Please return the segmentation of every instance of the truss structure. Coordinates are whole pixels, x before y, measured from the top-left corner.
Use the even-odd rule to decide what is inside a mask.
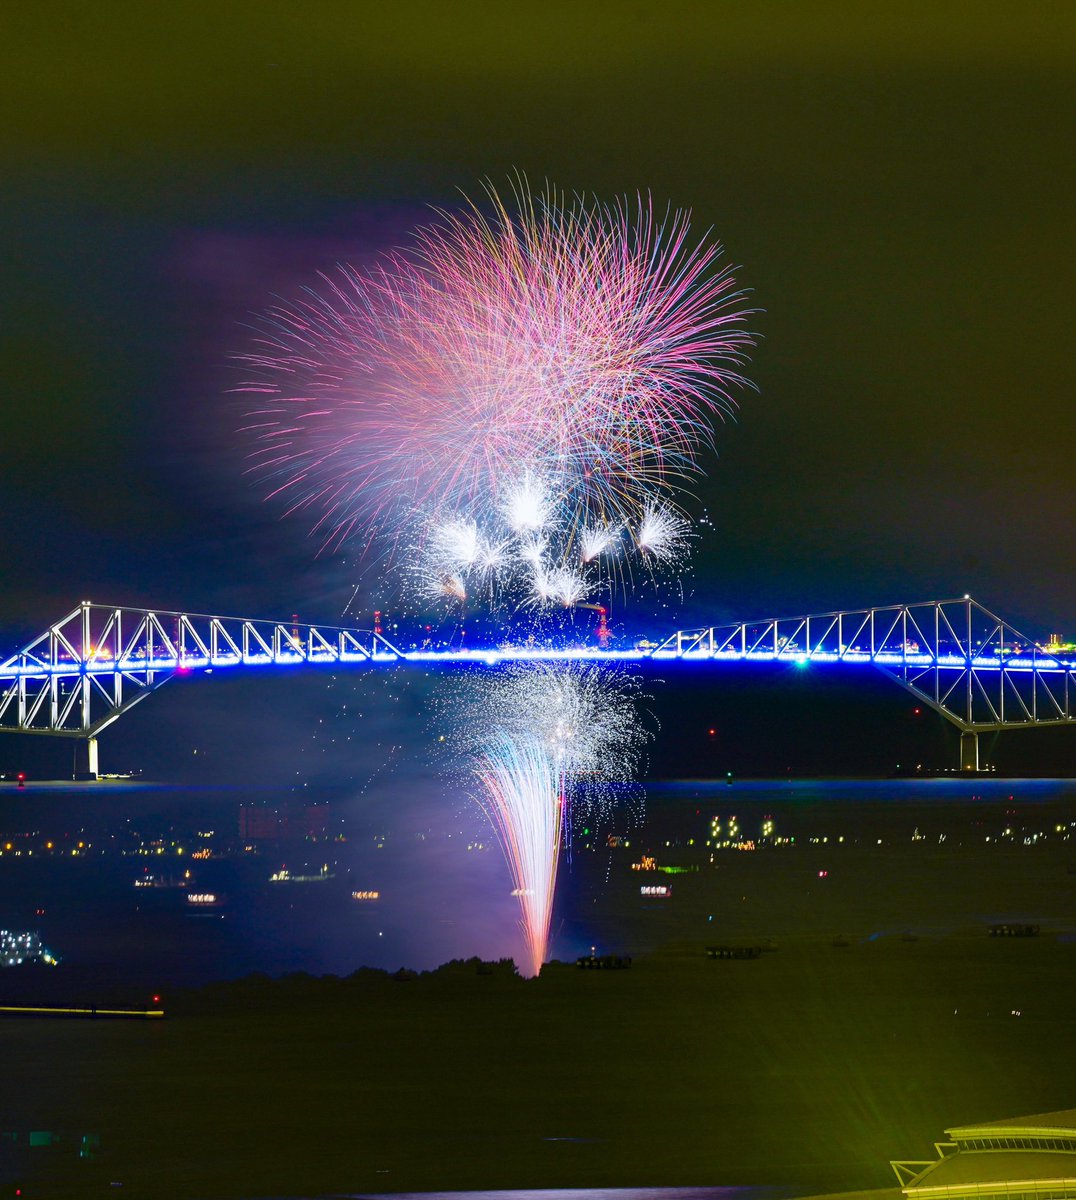
[[[101,606],[85,602],[0,666],[0,730],[86,738],[97,734],[173,676],[193,671],[240,666],[366,664],[378,660],[396,661],[402,656],[389,642],[376,632],[302,624]]]
[[[675,633],[653,650],[653,657],[736,661],[867,664],[878,668],[966,733],[1075,722],[1076,662],[1073,656],[1047,650],[967,595],[959,599],[770,619]]]
[[[1076,657],[1044,648],[968,596],[960,599],[760,620],[677,632],[658,645],[642,645],[635,649],[513,647],[472,651],[398,649],[376,631],[97,605],[85,602],[0,666],[0,730],[91,739],[170,678],[189,672],[231,667],[321,665],[348,667],[442,662],[487,666],[530,659],[673,660],[718,664],[733,662],[837,663],[877,667],[968,735],[986,731],[1076,722]]]

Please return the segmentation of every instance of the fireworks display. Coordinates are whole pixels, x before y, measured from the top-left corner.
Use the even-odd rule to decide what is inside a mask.
[[[492,738],[485,753],[473,766],[480,789],[479,801],[497,833],[510,870],[522,914],[520,923],[526,949],[524,969],[531,977],[538,974],[546,956],[562,833],[563,805],[555,773],[546,754],[535,743],[501,738]]]
[[[400,573],[410,580],[419,599],[476,602],[492,609],[504,604],[516,610],[570,608],[591,598],[614,580],[642,571],[650,575],[675,570],[686,555],[691,536],[690,522],[670,504],[648,500],[632,526],[601,523],[576,530],[529,471],[516,486],[507,488],[500,509],[477,518],[454,515],[416,522],[416,540],[399,560]]]
[[[648,736],[637,716],[638,680],[618,671],[585,664],[532,664],[507,667],[494,678],[471,678],[451,705],[466,764],[479,786],[478,799],[499,834],[520,904],[529,975],[537,974],[546,956],[560,847],[581,819],[596,819],[610,803],[613,783],[629,780],[635,773]]]
[[[647,196],[608,204],[548,189],[535,196],[519,179],[510,206],[490,186],[483,203],[444,213],[371,271],[343,265],[298,301],[278,304],[261,320],[255,346],[244,356],[253,470],[292,511],[309,510],[324,546],[380,547],[394,563],[397,584],[424,604],[481,605],[553,620],[550,609],[596,608],[599,590],[679,569],[694,533],[680,500],[698,470],[698,455],[712,443],[714,422],[732,413],[752,338],[745,325],[749,311],[716,242],[691,239],[688,212],[656,212]],[[468,772],[500,837],[521,904],[529,974],[537,974],[546,955],[558,856],[579,811],[604,804],[611,782],[632,777],[645,739],[636,719],[634,682],[611,669],[530,664],[472,682],[455,706]]]
[[[253,467],[293,509],[311,509],[325,543],[340,544],[353,535],[407,545],[416,511],[433,521],[501,519],[518,535],[558,525],[569,556],[576,556],[586,530],[638,527],[648,506],[669,502],[695,471],[698,451],[711,442],[713,420],[731,411],[751,338],[744,325],[748,310],[716,243],[690,241],[687,212],[655,213],[648,198],[608,205],[547,190],[537,197],[518,187],[514,214],[491,188],[487,215],[473,205],[418,232],[410,249],[387,256],[376,270],[361,272],[344,265],[298,302],[278,306],[265,315],[256,345],[241,360],[250,374],[239,390],[256,399],[246,432],[254,439]]]

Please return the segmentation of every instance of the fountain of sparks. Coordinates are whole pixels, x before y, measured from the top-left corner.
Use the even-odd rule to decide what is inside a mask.
[[[497,831],[511,873],[522,916],[521,925],[527,949],[527,974],[536,975],[547,954],[551,913],[560,851],[580,822],[596,820],[611,806],[614,785],[633,778],[648,737],[638,718],[639,683],[635,676],[590,664],[542,663],[510,666],[491,681],[469,676],[452,704],[458,742],[463,750],[463,765],[478,785],[476,797]]]

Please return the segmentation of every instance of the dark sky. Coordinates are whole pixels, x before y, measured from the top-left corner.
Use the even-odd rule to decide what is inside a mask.
[[[1073,607],[1072,374],[1073,17],[1071,4],[633,3],[253,4],[25,4],[7,15],[0,59],[3,254],[0,516],[0,640],[11,648],[83,599],[260,615],[338,616],[355,580],[354,568],[321,557],[303,522],[283,520],[244,479],[228,355],[244,347],[247,316],[342,259],[360,260],[402,240],[427,209],[515,170],[605,198],[640,189],[693,210],[700,232],[712,225],[758,305],[757,395],[746,394],[700,489],[715,524],[699,544],[684,623],[973,594],[1036,636],[1076,629]]]

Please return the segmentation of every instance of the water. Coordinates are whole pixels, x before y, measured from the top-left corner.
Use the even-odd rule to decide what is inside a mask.
[[[103,1186],[118,1178],[132,1195],[376,1196],[483,1183],[543,1182],[560,1190],[445,1193],[517,1200],[763,1200],[886,1185],[890,1158],[924,1153],[950,1123],[1062,1108],[1071,1091],[1071,1003],[1076,787],[1070,782],[986,780],[676,782],[652,786],[645,827],[616,823],[582,841],[559,887],[553,950],[563,960],[590,949],[634,956],[630,972],[589,972],[554,966],[535,984],[464,967],[400,984],[370,972],[348,980],[251,981],[176,999],[165,1022],[0,1020],[9,1086],[0,1099],[0,1130],[58,1130],[66,1139],[101,1134]],[[433,789],[379,810],[344,794],[321,795],[348,840],[282,849],[296,860],[330,848],[337,874],[327,883],[272,885],[273,852],[200,866],[196,886],[229,894],[221,919],[144,901],[131,884],[141,857],[0,859],[0,901],[22,921],[33,904],[46,908],[43,929],[65,961],[46,977],[65,987],[143,986],[153,972],[185,984],[261,970],[354,971],[360,964],[432,966],[450,957],[511,955],[519,943],[507,869],[497,849],[475,849],[482,825]],[[9,800],[4,820],[96,839],[131,816],[143,838],[237,820],[238,806],[265,793],[141,788],[67,789]],[[570,1188],[576,1182],[628,1184],[634,1179],[677,1184],[729,1179],[788,1188]],[[985,932],[997,920],[1041,924],[1036,939],[992,939]],[[753,962],[709,960],[708,944],[767,946]],[[382,890],[384,908],[352,902],[351,880]],[[738,849],[706,846],[715,817],[725,840],[734,816]],[[661,879],[672,891],[664,900],[641,895],[640,887]],[[83,1167],[64,1158],[72,1180]]]
[[[104,784],[3,789],[2,844],[39,852],[0,858],[0,927],[36,929],[62,961],[49,982],[155,988],[197,984],[259,971],[274,975],[290,971],[348,973],[361,966],[429,968],[451,958],[515,956],[521,952],[508,870],[482,816],[462,800],[447,803],[439,786],[395,796],[393,806],[373,805],[335,790],[303,798],[320,806],[321,836],[286,843],[257,843],[258,853],[244,853],[238,835],[239,805],[276,804],[289,798],[269,791]],[[772,822],[771,839],[796,839],[764,855],[718,856],[716,880],[733,873],[756,882],[774,871],[772,920],[780,924],[787,872],[841,849],[841,870],[869,873],[883,864],[899,894],[905,870],[939,855],[982,855],[991,872],[1017,849],[1026,855],[1003,869],[1019,874],[1035,865],[1031,855],[1058,845],[1076,815],[1076,782],[1042,780],[1014,781],[987,779],[751,781],[685,780],[649,785],[646,824],[633,828],[625,812],[578,838],[571,868],[562,870],[554,926],[553,955],[570,959],[596,942],[628,941],[641,952],[695,928],[693,878],[672,879],[676,903],[654,914],[640,910],[631,863],[647,852],[662,865],[691,864],[708,869],[713,820],[739,843],[764,843],[763,822]],[[982,916],[972,897],[947,909],[951,922]],[[178,887],[134,888],[135,881],[153,875]],[[311,882],[269,882],[282,868]],[[187,902],[188,894],[212,895],[217,901],[201,908]],[[201,845],[213,848],[206,861],[190,857]],[[354,900],[353,893],[377,893],[377,899]],[[9,995],[15,975],[0,975]],[[928,903],[913,904],[925,922]],[[624,844],[610,848],[610,833]]]

